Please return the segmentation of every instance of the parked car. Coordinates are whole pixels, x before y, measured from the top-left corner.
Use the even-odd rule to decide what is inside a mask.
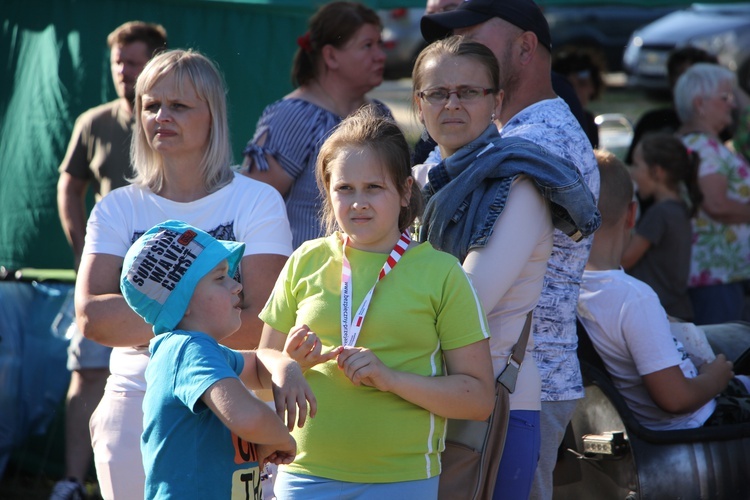
[[[554,52],[575,49],[584,49],[605,65],[608,72],[623,70],[623,51],[634,31],[668,14],[690,6],[692,0],[536,0],[550,26]],[[420,20],[424,13],[425,0],[419,7],[405,7],[378,11],[383,25],[383,39],[386,56],[386,78],[392,79],[410,76],[414,60],[425,45],[420,33]],[[702,0],[705,4],[727,3],[733,0]],[[744,4],[739,0],[736,5]]]
[[[541,7],[549,24],[554,52],[583,49],[591,54],[611,72],[621,70],[623,51],[630,36],[634,30],[679,8],[689,4],[689,0],[655,0],[651,1],[625,0],[538,0],[537,4]]]
[[[691,0],[536,0],[549,22],[554,51],[584,48],[606,66],[607,71],[621,71],[623,50],[632,32],[636,29],[666,14],[689,5]],[[420,33],[420,20],[424,13],[426,0],[414,8],[414,1],[405,2],[405,7],[377,11],[383,24],[383,39],[386,56],[386,78],[392,79],[410,76],[414,60],[425,45]]]
[[[420,21],[424,13],[424,4],[420,7],[400,8],[378,11],[383,26],[382,37],[384,50],[386,54],[385,77],[391,79],[411,76],[412,68],[417,56],[426,45],[420,30]]]
[[[666,64],[670,51],[687,46],[697,46],[717,56],[721,64],[737,73],[740,84],[746,91],[750,89],[750,3],[737,3],[735,4],[694,4],[689,8],[669,14],[647,25],[633,33],[623,56],[623,65],[628,75],[629,85],[646,89],[661,90],[668,88]]]

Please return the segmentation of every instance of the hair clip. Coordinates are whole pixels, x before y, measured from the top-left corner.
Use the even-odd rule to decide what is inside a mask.
[[[312,48],[311,40],[309,31],[302,35],[297,38],[297,44],[303,51],[307,53],[311,53],[313,49]]]

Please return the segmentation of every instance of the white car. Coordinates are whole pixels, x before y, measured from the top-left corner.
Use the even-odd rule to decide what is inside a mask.
[[[671,13],[647,25],[633,33],[627,46],[623,58],[623,65],[628,75],[628,82],[630,86],[656,90],[668,89],[666,62],[672,50],[688,46],[701,48],[718,57],[720,63],[737,73],[739,83],[747,92],[750,88],[750,3],[736,3],[734,4],[694,4],[689,8]]]

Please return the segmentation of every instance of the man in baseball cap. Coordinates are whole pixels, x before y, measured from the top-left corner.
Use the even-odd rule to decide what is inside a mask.
[[[523,137],[572,162],[578,167],[591,191],[598,197],[599,175],[592,145],[566,102],[559,98],[552,83],[551,60],[552,42],[548,25],[539,7],[531,0],[465,0],[455,10],[423,16],[420,28],[425,39],[430,42],[450,34],[463,35],[490,48],[499,61],[504,99],[498,118],[501,137]],[[511,423],[496,484],[495,497],[510,498],[548,499],[552,499],[552,475],[556,462],[558,448],[577,403],[584,393],[577,357],[576,306],[581,278],[591,247],[591,236],[576,244],[556,229],[542,292],[533,316],[534,357],[541,374],[541,407],[530,404],[511,409]]]
[[[459,28],[464,28],[480,24],[495,17],[502,19],[525,31],[534,32],[540,44],[551,50],[552,43],[548,24],[540,9],[533,1],[527,0],[465,0],[459,4],[457,8],[449,11],[423,17],[421,21],[421,28],[422,34],[426,41],[431,42],[444,37]]]

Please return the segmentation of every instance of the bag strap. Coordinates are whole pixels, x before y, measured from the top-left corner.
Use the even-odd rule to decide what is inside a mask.
[[[511,350],[506,366],[497,378],[497,382],[506,387],[510,393],[514,392],[518,374],[525,356],[526,348],[528,341],[531,327],[532,315],[533,311],[530,311],[527,315],[525,323],[520,336],[517,342]]]

